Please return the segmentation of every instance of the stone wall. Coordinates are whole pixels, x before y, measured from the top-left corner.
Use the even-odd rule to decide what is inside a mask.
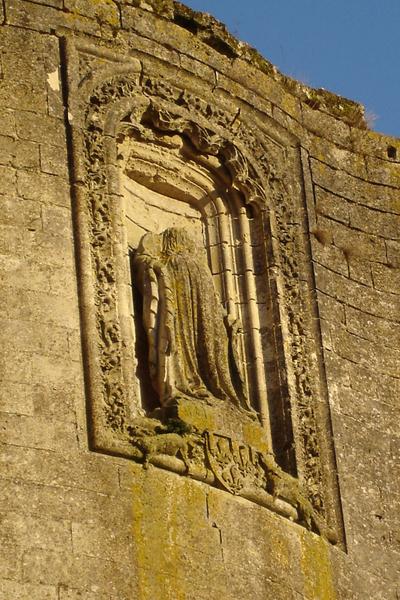
[[[226,599],[397,599],[400,593],[399,480],[399,448],[400,262],[400,141],[368,131],[358,105],[323,91],[312,90],[281,75],[256,52],[233,39],[222,26],[207,16],[195,14],[181,5],[166,1],[54,0],[43,1],[5,0],[2,10],[0,78],[0,189],[2,309],[1,418],[2,449],[0,599],[58,600],[203,599],[215,596]],[[74,232],[70,178],[71,158],[66,105],[66,64],[60,39],[63,35],[110,50],[134,54],[141,61],[156,57],[164,80],[167,73],[196,81],[199,95],[218,93],[243,112],[256,109],[258,117],[289,135],[302,154],[302,189],[308,205],[304,218],[304,244],[311,250],[317,305],[314,327],[322,348],[321,379],[325,381],[335,448],[346,544],[336,548],[317,535],[262,507],[223,491],[150,465],[148,470],[126,458],[94,452],[89,448],[87,391],[84,382]]]
[[[395,597],[398,592],[398,528],[395,515],[399,489],[396,471],[399,464],[399,442],[395,415],[398,410],[399,368],[398,322],[400,305],[398,295],[399,261],[392,250],[397,246],[400,228],[397,184],[398,166],[388,161],[387,151],[391,148],[390,140],[381,139],[380,152],[377,147],[378,136],[352,130],[351,137],[354,154],[335,148],[335,161],[312,160],[312,170],[315,187],[315,227],[312,240],[315,262],[316,286],[318,291],[324,353],[327,368],[328,382],[349,555],[357,571],[357,582],[366,586],[360,596]],[[371,592],[369,586],[379,581],[388,581],[386,590]]]

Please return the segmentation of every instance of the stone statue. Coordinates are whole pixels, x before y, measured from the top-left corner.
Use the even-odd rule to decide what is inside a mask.
[[[143,236],[134,257],[134,266],[137,284],[143,296],[143,320],[148,340],[148,362],[152,384],[159,396],[160,405],[166,406],[182,398],[203,400],[210,403],[214,400],[227,401],[255,415],[246,397],[243,380],[235,351],[234,331],[216,293],[203,248],[198,248],[182,228],[170,228],[159,234],[149,233]]]

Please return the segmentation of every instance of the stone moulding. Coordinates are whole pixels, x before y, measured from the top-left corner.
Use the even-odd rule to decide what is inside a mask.
[[[248,108],[215,92],[211,103],[207,87],[193,75],[173,79],[169,66],[150,56],[135,58],[135,52],[119,53],[70,38],[62,39],[67,100],[78,275],[80,288],[83,347],[86,372],[88,423],[92,450],[124,456],[189,476],[244,497],[309,527],[343,543],[344,537],[323,369],[317,333],[313,330],[316,311],[313,298],[311,260],[304,232],[307,228],[307,158],[300,153],[299,141],[283,130],[268,117]],[[129,243],[124,225],[121,173],[128,163],[121,161],[121,148],[134,142],[145,146],[164,134],[188,141],[198,162],[217,165],[228,183],[227,197],[240,198],[242,215],[250,209],[254,214],[242,251],[244,256],[261,230],[265,269],[263,279],[272,317],[264,328],[271,347],[267,359],[260,340],[261,325],[252,326],[252,354],[264,353],[258,372],[267,371],[267,387],[263,396],[255,359],[253,388],[262,425],[238,421],[237,415],[223,414],[214,407],[207,409],[182,405],[168,422],[146,413],[137,391],[134,330],[132,322],[132,280],[127,256]],[[227,471],[221,452],[224,443],[232,460]],[[293,481],[297,481],[302,491],[293,501]],[[245,310],[251,324],[252,304],[248,300]],[[272,450],[280,466],[268,463]],[[246,289],[256,286],[249,279]],[[203,84],[203,96],[196,90]]]

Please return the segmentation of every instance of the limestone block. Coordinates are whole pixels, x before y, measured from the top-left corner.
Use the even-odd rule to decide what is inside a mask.
[[[388,320],[384,318],[376,317],[361,310],[355,309],[349,306],[345,306],[346,318],[345,320],[348,331],[355,334],[371,340],[380,341],[384,344],[392,334],[394,339],[394,347],[396,347],[396,341],[400,339],[400,324]],[[400,344],[400,340],[397,344],[397,348]]]
[[[11,25],[30,28],[41,32],[48,33],[59,27],[64,27],[86,33],[90,33],[95,35],[100,33],[100,28],[97,21],[88,18],[79,14],[78,12],[72,11],[65,13],[57,8],[50,5],[42,6],[39,4],[28,3],[23,0],[7,0],[6,5],[7,22]]]
[[[3,257],[3,262],[13,262],[13,257],[24,255],[25,238],[24,233],[21,228],[10,225],[0,225],[0,253]]]
[[[40,353],[47,354],[52,356],[61,357],[68,353],[68,329],[47,324],[40,324],[40,329],[37,323],[8,320],[0,321],[0,326],[4,333],[6,338],[4,347],[6,352],[12,354],[19,351],[25,351],[31,353]]]
[[[9,165],[15,168],[25,168],[30,169],[39,167],[39,149],[38,145],[32,142],[15,140],[14,138],[6,136],[0,136],[0,164],[5,165]]]
[[[34,411],[34,404],[32,395],[31,384],[27,384],[12,382],[5,382],[4,380],[0,390],[0,411],[3,413],[8,413],[24,415],[33,415]]]
[[[64,265],[64,259],[62,265],[52,264],[47,264],[48,256],[45,262],[40,262],[40,258],[36,260],[28,259],[24,257],[24,237],[23,233],[14,231],[13,235],[15,240],[17,235],[21,242],[16,251],[18,254],[6,256],[0,256],[0,270],[1,276],[5,278],[10,288],[14,290],[26,290],[39,293],[50,293],[54,295],[54,299],[57,305],[56,297],[72,300],[76,300],[76,291],[71,282],[72,268]],[[8,308],[4,307],[2,314],[8,313],[12,319],[13,304],[12,302]],[[30,225],[36,227],[36,219],[33,219]],[[27,219],[32,214],[29,210]],[[23,212],[18,216],[23,218]],[[6,312],[10,307],[10,313]],[[27,315],[32,311],[28,311]]]
[[[18,171],[18,194],[23,198],[29,199],[66,207],[70,206],[71,200],[69,187],[63,178],[58,176],[52,175],[45,173],[30,173],[23,171]]]
[[[327,380],[329,389],[331,390],[332,394],[337,390],[338,386],[349,387],[351,379],[348,369],[349,365],[348,361],[342,357],[331,351],[324,352],[324,360],[326,361],[327,369]]]
[[[96,557],[111,560],[116,556],[125,563],[129,563],[132,560],[134,547],[136,543],[132,538],[131,532],[129,528],[125,526],[117,530],[111,524],[105,525],[99,520],[95,520],[91,518],[89,522],[72,523],[72,542],[75,555]]]
[[[50,485],[39,483],[26,482],[21,483],[11,479],[3,480],[0,501],[2,512],[11,511],[23,515],[39,515],[50,520],[70,520],[78,524],[82,522],[87,525],[95,518],[99,523],[107,515],[107,526],[114,532],[127,532],[126,525],[130,518],[132,510],[132,501],[130,493],[119,493],[118,487],[114,490],[115,495],[81,489],[66,484],[62,487],[50,483]]]
[[[372,595],[383,600],[389,594],[395,597],[397,584],[393,585],[385,580],[384,589],[382,593],[382,578],[374,575],[368,570],[364,570],[360,565],[348,560],[338,553],[332,553],[332,560],[334,567],[334,572],[335,586],[339,597],[344,600],[352,600],[356,597],[361,598]],[[354,588],[357,591],[355,596]]]
[[[359,231],[350,229],[344,225],[331,219],[319,216],[317,220],[317,228],[330,237],[335,246],[341,249],[349,256],[354,255],[363,259],[373,260],[379,262],[386,262],[386,248],[384,240],[376,236],[360,233]]]
[[[334,142],[334,143],[347,149],[351,148],[350,126],[326,113],[308,106],[302,101],[302,119],[304,127],[317,135]]]
[[[118,598],[115,596],[110,596],[109,592],[99,592],[99,586],[95,585],[91,585],[91,589],[80,589],[76,587],[71,587],[64,585],[60,585],[58,588],[59,596],[56,600],[123,600],[122,597]]]
[[[61,235],[53,235],[46,230],[29,230],[24,237],[24,253],[27,259],[33,262],[39,262],[46,263],[51,267],[55,267],[69,269],[70,273],[73,273],[74,261],[72,242],[70,238],[69,222],[66,227],[67,237],[61,230]]]
[[[40,144],[40,167],[42,172],[67,178],[68,176],[68,167],[65,152],[60,152],[59,147],[46,144]]]
[[[379,290],[385,291],[394,294],[400,294],[400,269],[392,266],[388,266],[380,264],[374,264],[372,267],[372,276],[375,288]]]
[[[58,600],[58,591],[55,586],[39,585],[34,585],[22,583],[6,579],[0,581],[0,600],[10,600],[11,598],[15,600]]]
[[[291,132],[298,139],[302,139],[302,148],[308,149],[310,145],[310,133],[304,129],[303,125],[298,121],[288,114],[278,106],[272,106],[272,115],[277,124],[281,125],[285,130]]]
[[[371,271],[372,265],[370,260],[366,257],[358,255],[358,249],[359,248],[355,247],[355,253],[351,253],[347,255],[349,268],[349,275],[351,279],[364,285],[368,286],[373,287],[372,273]]]
[[[0,91],[0,100],[3,107],[9,109],[13,109],[27,111],[31,111],[37,113],[44,113],[46,110],[46,93],[36,81],[24,80],[23,81],[17,80],[10,75],[7,85],[2,87]]]
[[[6,543],[0,545],[0,577],[9,580],[21,580],[22,569],[21,568],[21,562],[23,554],[23,549],[12,544],[4,544]]]
[[[313,232],[312,245],[313,259],[320,264],[348,278],[349,272],[349,268],[346,256],[341,248],[334,245],[333,242],[330,231],[322,226],[321,228],[316,228]]]
[[[81,393],[81,385],[79,381],[72,384],[69,381],[68,390],[68,394],[66,394],[61,382],[56,383],[50,381],[43,383],[34,385],[32,390],[31,399],[34,409],[34,413],[45,418],[53,418],[61,421],[76,422],[76,406]]]
[[[37,0],[36,4],[41,4],[45,6],[52,7],[59,9],[62,9],[63,7],[63,1],[61,0]]]
[[[270,74],[264,73],[255,65],[250,64],[241,58],[237,58],[233,62],[229,77],[247,89],[254,92],[258,95],[261,95],[275,105],[281,106],[283,102],[283,97],[284,93],[283,86],[273,79]],[[297,107],[293,114],[286,110],[292,116],[300,121],[300,112],[298,103],[293,103],[292,108]],[[288,110],[288,105],[284,107]]]
[[[33,369],[31,357],[24,352],[18,351],[20,352],[15,352],[11,355],[5,355],[3,360],[0,364],[0,376],[3,382],[24,383],[29,384],[32,380],[32,371]]]
[[[343,171],[334,169],[324,162],[318,161],[311,159],[311,165],[314,182],[326,189],[349,200],[376,210],[385,211],[398,214],[400,213],[400,202],[397,191],[393,188],[386,186],[378,186],[366,181],[361,180],[350,175]]]
[[[197,38],[184,28],[174,24],[166,31],[159,19],[149,12],[129,6],[121,6],[122,24],[122,28],[128,30],[132,30],[144,37],[148,37],[163,45],[171,46],[178,51],[188,55],[224,73],[229,73],[231,66],[231,59],[223,54],[214,52],[208,45]]]
[[[74,424],[52,420],[52,427],[49,427],[47,419],[37,416],[32,416],[9,414],[3,414],[2,418],[4,431],[0,432],[0,439],[2,442],[16,446],[28,446],[32,448],[42,449],[55,451],[70,450],[77,446],[75,425]]]
[[[350,333],[343,327],[337,327],[335,331],[334,342],[335,351],[343,357],[366,366],[370,366],[383,373],[394,376],[398,373],[398,366],[400,358],[400,350],[388,347],[378,345],[375,343],[362,339],[357,336]]]
[[[97,457],[93,457],[87,454],[82,454],[79,461],[77,453],[68,453],[64,450],[62,454],[56,453],[46,450],[19,447],[15,446],[5,446],[1,456],[4,478],[8,479],[19,478],[31,483],[93,491],[99,493],[107,493],[112,494],[114,490],[118,488],[118,474],[114,465]]]
[[[16,129],[14,112],[10,109],[4,109],[0,111],[0,131],[1,135],[5,136],[9,136],[13,138],[16,134]]]
[[[355,229],[363,231],[375,235],[381,236],[387,239],[395,239],[400,237],[400,216],[397,214],[386,213],[379,210],[372,209],[356,204],[349,204],[349,212],[350,226]]]
[[[345,416],[350,416],[357,420],[361,427],[370,430],[370,436],[381,435],[381,431],[389,435],[398,435],[398,430],[395,419],[396,409],[395,404],[384,399],[378,398],[372,392],[368,398],[368,402],[362,399],[360,391],[353,387],[350,389],[341,389],[335,395],[334,410]]]
[[[333,348],[331,326],[328,321],[323,320],[325,319],[320,319],[321,339],[323,348],[327,350],[332,350]]]
[[[380,159],[367,156],[365,160],[368,174],[368,179],[371,181],[389,186],[398,187],[400,183],[400,165],[395,162],[390,162],[387,160],[380,160]]]
[[[47,549],[64,548],[67,550],[71,547],[71,534],[70,523],[61,520],[53,521],[48,518],[22,515],[15,513],[7,512],[2,515],[2,523],[1,540],[2,544],[14,544],[24,549],[39,548]]]
[[[217,88],[227,92],[241,99],[246,103],[249,102],[254,103],[261,112],[267,115],[272,115],[273,105],[270,100],[270,96],[274,97],[274,93],[270,93],[272,85],[268,85],[265,94],[263,90],[260,94],[260,88],[257,87],[257,92],[254,87],[249,89],[243,87],[241,83],[240,68],[236,69],[235,67],[238,61],[236,60],[233,64],[236,77],[227,76],[223,74],[218,74]],[[275,94],[280,92],[278,85],[276,87]],[[264,78],[268,81],[267,77]]]
[[[16,173],[15,169],[5,166],[0,166],[0,176],[1,186],[0,190],[2,194],[13,194],[15,191],[16,177]]]
[[[396,397],[400,389],[400,383],[397,378],[393,378],[389,376],[380,375],[378,380],[368,368],[359,365],[355,365],[352,363],[348,363],[347,367],[350,377],[352,387],[361,393],[367,388],[374,396],[382,401],[387,401],[387,399],[392,397],[391,394],[394,393]]]
[[[366,166],[363,153],[358,153],[354,152],[353,148],[345,149],[332,140],[327,140],[322,137],[316,136],[312,136],[312,142],[310,148],[310,156],[317,160],[321,160],[329,164],[331,168],[344,171],[353,176],[364,179],[368,179]]]
[[[45,292],[27,291],[25,295],[26,303],[22,304],[15,297],[15,291],[7,287],[4,291],[4,295],[7,299],[8,304],[3,310],[8,319],[15,320],[30,321],[38,323],[52,323],[59,326],[74,329],[79,326],[79,319],[77,303],[72,304],[70,299],[63,296],[52,296]]]
[[[395,241],[387,240],[389,241],[386,241],[387,252],[388,264],[396,268],[400,268],[400,243]]]
[[[178,54],[179,63],[183,69],[194,73],[204,81],[213,86],[216,84],[216,78],[217,76],[215,70],[211,68],[203,62],[185,54]],[[164,52],[168,49],[164,48]],[[219,79],[218,82],[219,85]]]
[[[400,309],[396,300],[389,297],[381,292],[367,288],[342,276],[317,265],[316,267],[317,283],[317,288],[323,292],[341,301],[346,302],[351,306],[355,308],[363,309],[374,315],[384,317],[395,320],[399,318]]]
[[[64,124],[62,120],[49,116],[43,116],[37,115],[33,121],[31,115],[25,112],[19,112],[16,116],[16,127],[18,136],[23,139],[44,144],[51,144],[63,148],[62,152],[65,152],[65,137]]]
[[[6,195],[0,195],[0,222],[5,225],[11,225],[27,229],[31,228],[35,229],[41,226],[41,208],[39,204],[34,201],[27,200],[4,194]]]
[[[75,556],[71,554],[54,551],[46,551],[39,549],[33,549],[25,553],[22,564],[24,580],[30,583],[37,584],[46,581],[51,586],[66,586],[72,588],[76,587],[95,591],[97,588],[106,589],[112,594],[121,594],[122,597],[134,594],[132,565],[119,560],[112,561],[87,556],[84,561],[81,556]]]
[[[346,224],[349,224],[350,217],[349,216],[349,212],[353,206],[348,200],[340,196],[333,194],[322,188],[316,186],[315,190],[316,200],[316,204],[315,209],[316,213]],[[355,223],[353,227],[358,228]]]
[[[389,160],[395,162],[399,162],[399,150],[398,139],[385,135],[379,132],[373,131],[366,129],[361,129],[353,128],[351,132],[353,143],[353,148],[356,153],[365,154],[384,160]]]
[[[43,229],[46,233],[56,237],[63,237],[72,241],[72,227],[71,210],[67,207],[48,205],[42,207],[42,221]]]
[[[329,296],[320,293],[319,309],[319,313],[320,317],[336,324],[339,323],[344,323],[346,319],[345,312],[345,306],[340,302]]]
[[[144,55],[144,65],[146,61],[146,54],[160,58],[175,66],[179,66],[181,62],[188,58],[181,54],[173,47],[165,46],[150,38],[144,38],[137,34],[132,30],[127,31],[121,30],[119,34],[120,36],[125,42],[128,47],[137,48],[139,45]],[[202,63],[191,58],[192,62],[199,62],[200,68],[207,69],[213,73],[214,71]],[[211,80],[215,80],[213,76]]]
[[[81,15],[85,17],[117,27],[120,27],[119,7],[117,3],[112,0],[101,0],[95,3],[89,3],[84,0],[65,0],[63,8],[76,16]]]

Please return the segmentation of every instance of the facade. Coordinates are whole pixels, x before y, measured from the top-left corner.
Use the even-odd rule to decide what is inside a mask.
[[[171,1],[69,0],[6,0],[2,6],[0,106],[1,265],[3,286],[1,415],[2,419],[2,526],[0,599],[93,600],[202,600],[206,598],[298,600],[397,599],[400,594],[399,473],[400,309],[400,141],[369,131],[359,104],[289,79],[210,17]]]

